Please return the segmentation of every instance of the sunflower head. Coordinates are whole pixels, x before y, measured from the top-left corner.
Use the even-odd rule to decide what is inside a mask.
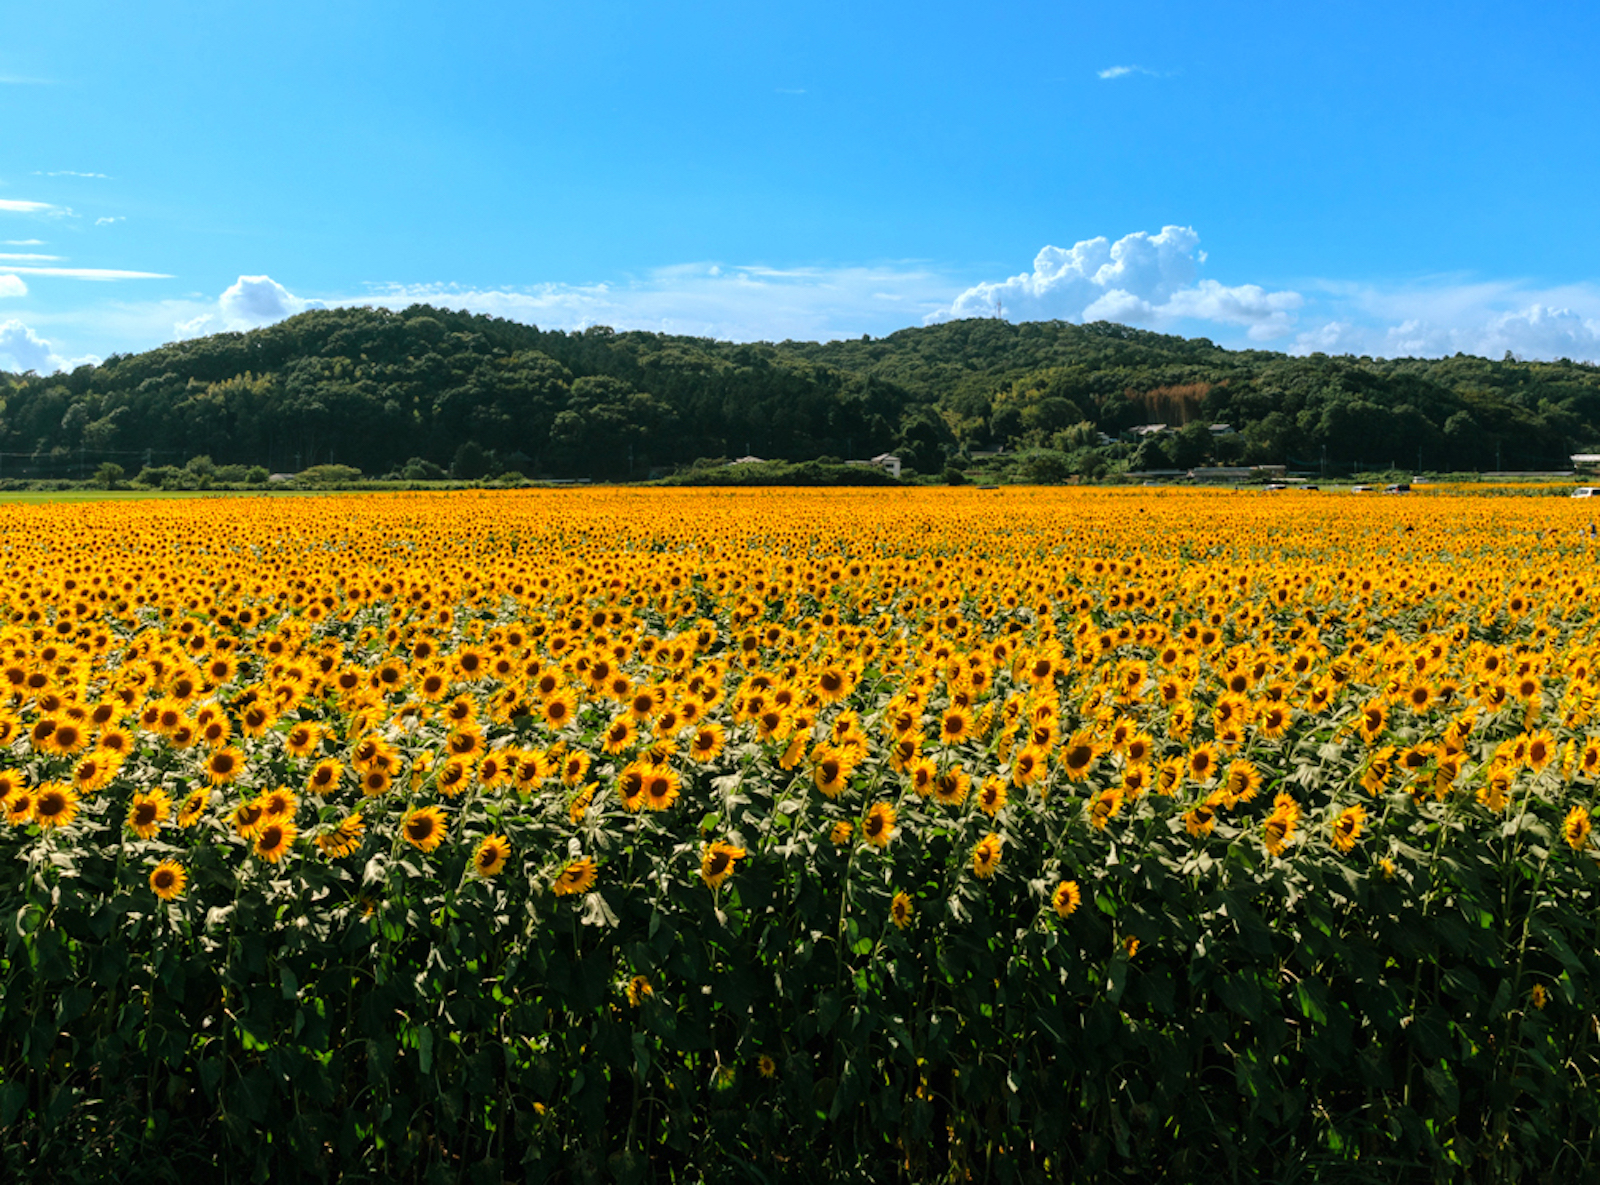
[[[182,865],[172,860],[167,860],[158,864],[149,875],[149,885],[152,891],[161,901],[168,902],[173,901],[184,892],[188,876]]]
[[[475,851],[473,858],[473,871],[479,876],[490,877],[498,874],[504,867],[510,855],[511,849],[508,841],[504,835],[492,834],[482,840]]]
[[[904,891],[896,893],[891,903],[890,912],[891,919],[899,929],[904,930],[910,925],[914,917],[914,906],[912,900]]]

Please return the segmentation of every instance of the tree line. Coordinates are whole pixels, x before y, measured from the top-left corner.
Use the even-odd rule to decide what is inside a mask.
[[[708,458],[853,459],[892,450],[924,474],[995,449],[1049,454],[1065,473],[1278,463],[1299,467],[1422,467],[1437,471],[1558,468],[1576,451],[1600,451],[1600,369],[1591,364],[1478,358],[1389,359],[1226,350],[1203,338],[1187,339],[1114,325],[974,319],[837,342],[738,343],[596,327],[569,333],[419,304],[399,312],[372,308],[317,309],[255,331],[212,335],[47,376],[0,373],[0,476],[81,476],[107,462],[135,471],[204,457],[213,465],[297,472],[315,465],[350,465],[369,475],[480,477],[500,472],[614,479],[650,475]],[[1134,433],[1136,427],[1160,423],[1167,433]]]

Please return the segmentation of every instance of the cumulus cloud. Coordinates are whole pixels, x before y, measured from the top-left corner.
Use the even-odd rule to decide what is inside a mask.
[[[59,356],[50,341],[40,337],[33,329],[16,319],[0,322],[0,368],[16,371],[33,371],[44,374],[71,369],[84,363],[98,363],[100,359],[94,356],[70,359]]]
[[[1014,321],[1059,319],[1087,322],[1102,320],[1160,327],[1179,321],[1208,321],[1245,328],[1251,340],[1267,341],[1292,333],[1303,297],[1291,291],[1270,292],[1252,283],[1231,288],[1209,279],[1195,282],[1200,265],[1207,261],[1194,228],[1168,225],[1157,234],[1134,232],[1114,242],[1103,236],[1077,242],[1070,248],[1044,247],[1035,258],[1032,270],[1002,281],[980,283],[967,289],[947,308],[928,316],[926,322],[1001,314]]]
[[[1568,358],[1581,361],[1600,361],[1600,287],[1588,284],[1542,289],[1524,283],[1439,281],[1389,289],[1345,284],[1324,284],[1326,295],[1318,306],[1334,314],[1321,324],[1297,335],[1294,352],[1348,353],[1381,356],[1441,356],[1458,352],[1496,358],[1508,353],[1523,359]]]
[[[0,298],[27,295],[28,290],[26,285],[18,276],[7,274],[0,274]]]
[[[253,276],[242,275],[218,298],[222,318],[232,328],[249,328],[278,321],[310,308],[324,307],[322,302],[302,299],[293,295],[287,288],[265,275]]]

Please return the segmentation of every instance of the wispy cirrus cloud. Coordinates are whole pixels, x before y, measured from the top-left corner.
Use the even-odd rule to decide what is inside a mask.
[[[0,253],[0,260],[31,262],[54,262],[60,260],[64,257],[54,255],[31,253]]]
[[[83,172],[68,170],[58,171],[35,171],[32,175],[51,177],[69,177],[87,179],[110,179],[108,174],[93,172]]]
[[[13,199],[0,199],[0,212],[19,213],[25,214],[48,213],[65,210],[66,208],[43,202]]]
[[[1097,71],[1097,77],[1102,80],[1112,80],[1133,75],[1143,75],[1153,77],[1160,77],[1160,72],[1138,65],[1117,65]]]
[[[173,279],[171,274],[119,269],[56,267],[46,266],[8,266],[5,270],[17,273],[97,281],[109,281],[139,279]]]

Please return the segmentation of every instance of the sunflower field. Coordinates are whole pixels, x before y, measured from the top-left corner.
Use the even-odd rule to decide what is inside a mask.
[[[1590,820],[1600,794],[1600,572],[1589,504],[1568,499],[1010,488],[780,491],[602,490],[90,503],[0,507],[0,918],[0,1163],[9,1179],[452,1181],[1104,1180],[1583,1181],[1600,1176],[1600,853]]]

